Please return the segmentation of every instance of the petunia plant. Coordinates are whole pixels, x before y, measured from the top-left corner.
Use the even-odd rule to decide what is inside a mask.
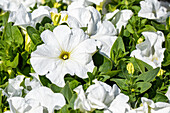
[[[169,2],[154,0],[0,0],[0,113],[159,113],[163,112],[170,113],[170,68],[169,70],[170,62],[170,4]]]

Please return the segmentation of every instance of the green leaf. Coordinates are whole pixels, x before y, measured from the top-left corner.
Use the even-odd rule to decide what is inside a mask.
[[[70,83],[70,87],[71,89],[75,89],[77,86],[81,84],[81,83],[76,80],[72,80]]]
[[[134,32],[133,28],[131,24],[128,24],[126,27],[129,32],[133,34]]]
[[[42,42],[39,34],[36,29],[35,29],[32,27],[28,26],[26,29],[28,34],[30,37],[33,43],[36,45],[40,44]]]
[[[56,86],[58,85],[53,84],[52,83],[50,87],[51,89],[54,93],[60,93],[62,89],[63,88]]]
[[[114,51],[118,51],[120,49],[124,52],[125,52],[125,48],[124,43],[121,37],[118,37],[114,43],[111,49],[111,53],[114,49]]]
[[[40,82],[41,82],[43,86],[50,87],[52,83],[51,82],[47,77],[43,76],[39,76]]]
[[[111,71],[104,72],[101,74],[107,75],[111,77],[115,76],[116,75],[122,71],[120,70],[115,70]]]
[[[71,96],[69,107],[72,107],[70,108],[74,109],[74,103],[77,97],[76,93],[75,95],[74,93],[72,97]]]
[[[148,64],[136,58],[132,57],[131,56],[130,60],[133,64],[135,68],[141,72],[142,73],[146,72],[145,71],[145,68],[147,68],[147,70],[152,70],[153,69],[152,66],[151,66]]]
[[[138,88],[139,88],[140,93],[143,93],[149,89],[152,85],[151,83],[147,82],[138,82],[136,83],[137,87]]]
[[[60,113],[69,113],[69,111],[67,105],[63,106],[60,110]]]
[[[66,99],[69,104],[70,102],[70,101],[73,95],[73,93],[70,87],[69,82],[67,82],[61,91],[62,95],[63,94]]]
[[[137,81],[143,80],[145,82],[151,82],[157,75],[160,69],[159,67],[154,69],[141,74],[139,76],[136,80]]]
[[[23,44],[23,37],[20,31],[17,26],[12,26],[12,25],[11,21],[9,24],[8,22],[5,28],[4,35],[4,40],[10,42],[14,42],[20,45]]]
[[[12,26],[11,28],[12,32],[12,36],[16,43],[21,44],[19,45],[23,44],[23,37],[20,31],[17,26]]]
[[[136,13],[140,11],[138,10],[142,9],[138,6],[135,5],[131,7]]]
[[[159,22],[159,24],[152,21],[151,22],[151,23],[156,29],[161,30],[166,30],[165,25],[164,24],[160,24]]]
[[[110,59],[103,55],[98,52],[93,55],[93,59],[95,66],[98,66],[95,68],[98,68],[100,72],[106,72],[111,70],[112,68],[112,61]],[[95,70],[97,69],[93,70],[96,72]]]
[[[124,43],[121,37],[118,37],[114,43],[111,49],[110,54],[111,58],[114,62],[116,65],[117,63],[118,58],[122,58],[121,57],[125,55],[123,54],[127,54],[125,52],[125,48]]]
[[[90,72],[87,72],[87,73],[89,80],[89,81],[92,86],[92,80],[94,79],[94,75]]]
[[[106,72],[111,70],[112,68],[112,61],[108,58],[106,56],[102,55],[104,60],[103,63],[99,68],[99,72]]]
[[[155,102],[168,102],[168,98],[165,96],[166,95],[159,92],[157,92],[154,98],[151,99]]]
[[[110,81],[113,81],[117,83],[117,84],[121,89],[128,90],[128,85],[126,84],[126,80],[124,79],[118,79],[112,78],[114,79],[110,79]]]
[[[12,62],[9,60],[6,62],[6,65],[12,67],[12,68],[16,68],[18,64],[19,60],[19,53],[17,53],[17,54]]]
[[[153,26],[149,25],[145,25],[145,28],[142,29],[137,32],[140,33],[146,31],[156,32],[157,31]]]

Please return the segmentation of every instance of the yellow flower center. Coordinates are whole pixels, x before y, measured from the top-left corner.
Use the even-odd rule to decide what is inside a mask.
[[[65,60],[69,59],[70,55],[70,53],[65,51],[62,51],[59,57],[60,59]]]

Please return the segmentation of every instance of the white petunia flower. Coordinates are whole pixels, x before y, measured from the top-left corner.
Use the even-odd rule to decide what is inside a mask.
[[[30,26],[35,27],[37,23],[39,23],[44,19],[42,18],[47,17],[51,18],[51,14],[49,13],[54,12],[58,12],[57,9],[51,8],[47,6],[41,6],[37,8],[39,9],[35,9],[32,13],[27,12],[24,6],[21,4],[18,9],[17,11],[14,11],[10,13],[9,17],[8,22],[14,22],[14,25],[16,25],[20,26],[24,29],[26,29],[27,26]]]
[[[120,94],[116,96],[116,97],[111,104],[107,110],[104,110],[104,113],[125,113],[130,110],[130,106],[127,102],[129,101],[129,97],[125,95],[122,93],[120,93]]]
[[[120,89],[115,85],[113,85],[113,87],[110,86],[105,83],[95,80],[93,85],[89,86],[85,93],[82,87],[83,86],[80,86],[73,90],[78,94],[78,96],[74,103],[74,109],[79,109],[83,112],[88,111],[92,111],[96,109],[105,109],[104,113],[110,113],[114,112],[119,113],[124,113],[126,109],[130,109],[130,107],[127,103],[128,99],[129,100],[128,96],[125,95],[120,93]],[[118,105],[120,104],[124,105],[122,106]],[[120,112],[117,112],[118,111]]]
[[[34,89],[29,92],[25,97],[25,100],[33,100],[37,102],[43,107],[47,108],[48,113],[52,113],[55,111],[53,110],[58,110],[63,107],[66,103],[64,96],[60,93],[55,93],[50,89],[46,87],[40,87],[35,89]]]
[[[43,106],[41,106],[41,104],[39,102],[32,99],[26,100],[25,98],[21,97],[11,97],[13,98],[8,98],[8,102],[10,107],[10,111],[4,112],[7,113],[44,113],[43,110]]]
[[[167,17],[168,17],[167,9],[165,7],[161,6],[161,3],[157,0],[144,0],[146,1],[141,1],[140,3],[141,9],[138,14],[139,18],[140,17],[151,19],[157,20],[159,22],[165,23],[163,22],[165,22]]]
[[[93,110],[91,106],[90,107],[90,102],[89,101],[86,97],[85,93],[82,87],[82,85],[79,86],[73,90],[77,93],[78,96],[74,103],[74,109],[80,109],[81,112],[90,111],[92,111]]]
[[[118,34],[119,33],[120,33],[122,27],[124,26],[124,28],[125,28],[128,22],[128,20],[132,17],[133,13],[131,10],[127,10],[127,9],[119,11],[118,9],[116,10],[115,11],[111,13],[107,13],[105,17],[104,18],[105,20],[109,20],[114,24]]]
[[[145,41],[141,43],[136,45],[136,47],[137,49],[133,51],[132,52],[130,56],[133,57],[135,57],[145,62],[150,65],[154,68],[159,67],[161,67],[161,62],[163,61],[165,48],[162,48],[162,44],[165,40],[164,35],[161,31],[156,31],[158,32],[142,32],[143,36],[145,37]]]
[[[23,95],[22,94],[23,87],[21,86],[20,85],[22,81],[23,81],[25,76],[23,75],[19,75],[14,78],[12,79],[9,79],[9,83],[5,90],[5,95],[8,97],[19,96]]]
[[[126,113],[170,113],[170,104],[169,103],[161,102],[154,103],[153,101],[144,97],[141,98],[142,104],[142,106],[136,109],[134,109]]]
[[[101,16],[100,14],[94,7],[90,6],[89,7],[83,8],[68,9],[68,16],[69,16],[73,17],[71,19],[75,18],[79,23],[79,26],[77,27],[87,27],[87,31],[86,31],[88,35],[93,35],[97,28],[97,23],[101,20]],[[72,27],[71,25],[70,27]]]
[[[0,0],[0,8],[1,8],[5,11],[17,11],[17,10],[21,4],[25,7],[27,11],[30,11],[30,7],[35,7],[33,6],[37,3],[40,4],[40,0]]]
[[[108,58],[110,57],[110,53],[112,46],[117,38],[116,34],[117,34],[116,30],[113,24],[109,21],[105,21],[101,22],[101,21],[97,23],[97,27],[96,32],[95,30],[93,34],[95,35],[91,35],[90,38],[92,38],[96,40],[102,44],[100,44],[99,44],[98,48],[100,49],[99,52],[104,55],[108,57]],[[99,46],[101,45],[101,47]]]
[[[11,113],[9,112],[14,113],[53,113],[55,109],[58,110],[66,104],[66,102],[64,96],[60,93],[55,93],[51,91],[51,89],[42,86],[32,90],[24,97],[26,98],[20,97],[14,97],[8,98],[8,102],[10,107],[10,111],[7,112]]]
[[[52,32],[48,30],[44,31],[41,35],[42,41],[43,39],[44,44],[38,46],[36,51],[32,52],[30,61],[36,73],[40,75],[45,75],[46,73],[46,77],[52,81],[50,82],[52,82],[61,87],[63,87],[65,84],[64,78],[65,74],[69,74],[73,75],[75,74],[81,78],[86,78],[88,77],[87,72],[92,72],[94,65],[92,59],[92,53],[93,55],[95,51],[96,53],[96,44],[95,40],[91,39],[90,40],[86,34],[85,34],[83,30],[76,28],[71,29],[65,25],[61,25],[57,27]]]

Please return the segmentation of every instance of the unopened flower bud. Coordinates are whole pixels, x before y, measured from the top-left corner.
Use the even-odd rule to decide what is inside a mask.
[[[127,69],[129,74],[133,74],[134,72],[134,67],[132,63],[128,63],[127,65]]]

